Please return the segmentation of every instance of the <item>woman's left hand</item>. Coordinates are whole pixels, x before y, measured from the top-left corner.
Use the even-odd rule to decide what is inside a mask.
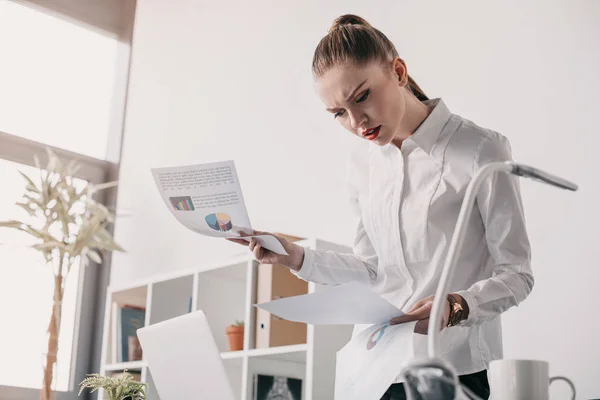
[[[393,318],[390,322],[391,325],[395,325],[412,321],[418,321],[415,326],[414,333],[427,334],[429,326],[430,319],[429,319],[432,309],[434,296],[430,296],[418,302],[405,314],[399,317]],[[444,302],[444,310],[442,316],[440,331],[446,327],[449,318],[450,310],[450,304],[447,298]]]

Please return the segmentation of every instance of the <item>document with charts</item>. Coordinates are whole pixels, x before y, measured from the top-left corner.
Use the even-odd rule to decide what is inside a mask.
[[[416,321],[395,325],[389,325],[389,323],[375,324],[357,333],[336,355],[335,400],[376,400],[382,398],[386,390],[396,379],[400,374],[402,370],[414,357],[415,334],[413,333]]]
[[[157,168],[151,169],[156,184],[167,207],[179,222],[189,229],[202,235],[223,238],[231,238],[240,237],[240,233],[249,234],[243,238],[257,237],[258,242],[264,247],[279,254],[288,255],[282,245],[275,237],[268,235],[250,235],[253,231],[247,212],[242,192],[234,162],[230,160],[218,162],[184,166]]]

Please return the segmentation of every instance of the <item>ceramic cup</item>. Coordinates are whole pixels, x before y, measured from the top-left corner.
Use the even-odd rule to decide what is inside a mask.
[[[504,359],[491,361],[489,368],[491,399],[496,400],[549,400],[549,387],[551,383],[557,380],[563,380],[572,388],[572,395],[571,399],[575,399],[575,388],[572,382],[568,378],[560,376],[553,377],[549,377],[549,365],[546,361],[536,360]]]

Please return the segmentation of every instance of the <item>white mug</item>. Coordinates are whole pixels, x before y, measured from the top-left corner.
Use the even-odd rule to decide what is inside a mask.
[[[572,395],[571,399],[575,400],[575,386],[568,378],[560,376],[549,378],[549,366],[548,362],[537,360],[502,359],[490,362],[489,369],[491,400],[549,400],[549,385],[556,380],[564,380],[569,384],[572,390]]]

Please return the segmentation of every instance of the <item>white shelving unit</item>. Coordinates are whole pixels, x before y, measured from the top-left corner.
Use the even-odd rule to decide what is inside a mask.
[[[113,304],[142,306],[146,308],[145,321],[146,326],[188,313],[191,305],[192,311],[203,310],[206,314],[235,394],[239,400],[252,400],[254,374],[281,375],[302,379],[302,400],[329,400],[333,398],[335,371],[335,354],[350,339],[352,326],[318,326],[308,325],[306,343],[302,344],[254,349],[256,289],[258,264],[249,252],[248,255],[239,256],[210,265],[200,266],[192,270],[159,276],[123,287],[109,287],[105,307],[105,320],[103,332],[102,359],[100,373],[104,375],[125,370],[141,372],[141,380],[149,384],[149,400],[159,399],[152,380],[151,372],[144,361],[112,363],[112,316]],[[244,349],[239,351],[230,351],[225,328],[236,320],[245,320]],[[295,243],[306,248],[342,252],[351,252],[349,248],[317,239],[307,239]],[[320,291],[323,286],[310,282],[308,286],[308,292]],[[101,392],[99,398],[105,398]]]

